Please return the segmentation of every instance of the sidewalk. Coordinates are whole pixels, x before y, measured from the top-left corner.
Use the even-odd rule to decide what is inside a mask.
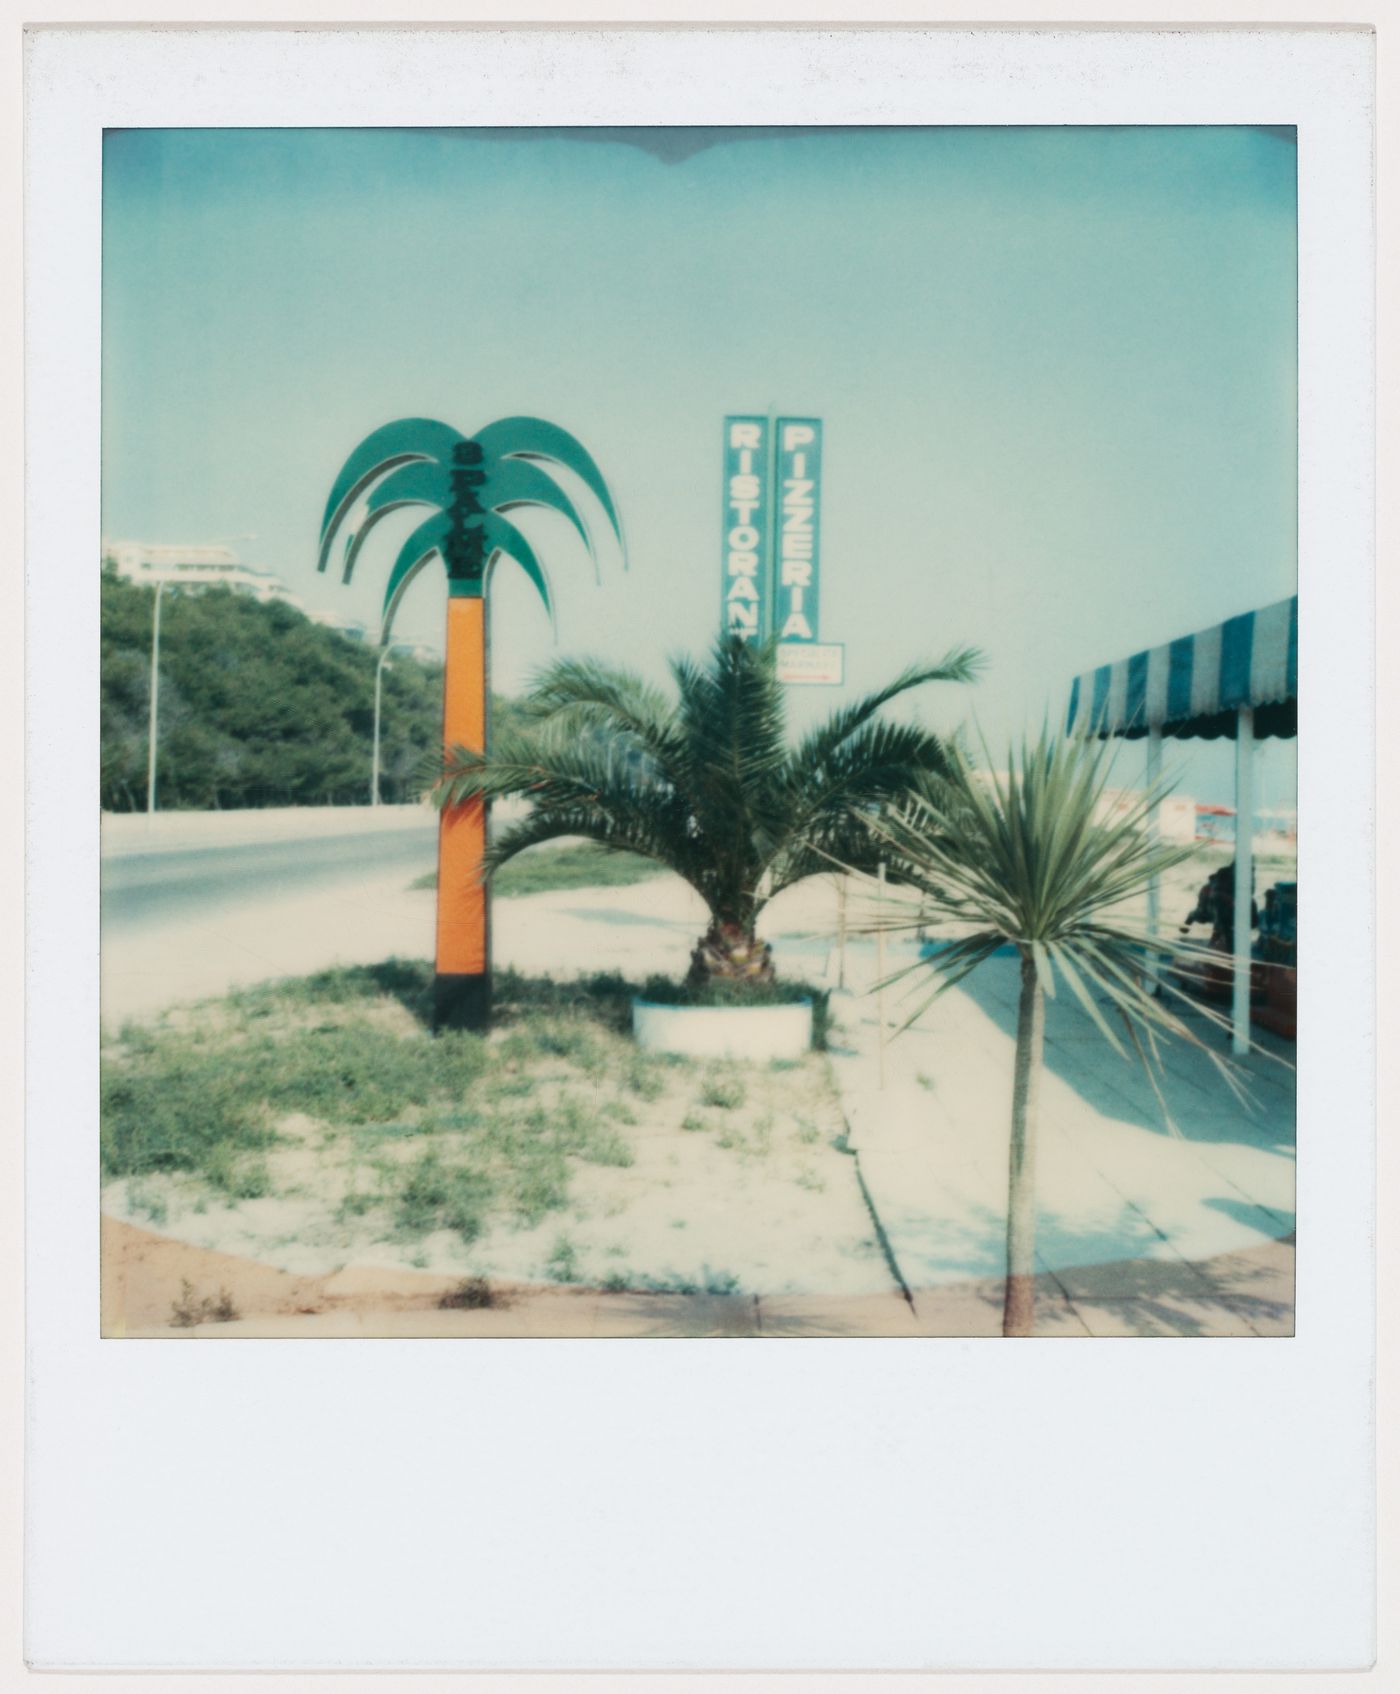
[[[1062,998],[1049,1001],[1037,1176],[1041,1333],[1246,1335],[1293,1333],[1294,1077],[1272,1057],[1251,1053],[1239,1075],[1250,1102],[1241,1106],[1206,1054],[1177,1043],[1164,1048],[1160,1102],[1140,1062],[1115,1054],[1082,1011]],[[832,1060],[866,1191],[902,1283],[921,1312],[940,1311],[950,1325],[987,1298],[997,1298],[1003,1269],[1006,1191],[1019,960],[995,958],[924,1011],[914,1027],[886,1041],[882,1087],[875,996],[837,995],[842,1032]],[[886,1023],[898,1028],[933,983],[924,972],[886,993]],[[860,989],[876,981],[868,948],[848,950],[848,981]],[[890,954],[889,969],[918,957],[909,944]],[[1219,1052],[1223,1040],[1201,1019],[1198,1033]]]
[[[502,1287],[488,1310],[443,1309],[440,1303],[457,1285],[454,1279],[426,1272],[365,1267],[316,1277],[299,1276],[230,1255],[200,1249],[104,1216],[102,1223],[102,1334],[123,1339],[404,1339],[421,1338],[540,1339],[786,1338],[968,1338],[1000,1336],[1001,1289],[995,1281],[953,1284],[908,1298],[896,1291],[850,1296],[697,1295],[601,1292],[593,1289],[530,1285]],[[1286,1333],[1269,1314],[1291,1282],[1291,1249],[1275,1246],[1201,1267],[1231,1293],[1215,1302],[1194,1294],[1184,1298],[1153,1270],[1135,1284],[1134,1300],[1078,1298],[1072,1302],[1046,1279],[1038,1294],[1037,1337]],[[169,1321],[177,1301],[215,1296],[225,1288],[236,1290],[236,1319],[177,1328]]]

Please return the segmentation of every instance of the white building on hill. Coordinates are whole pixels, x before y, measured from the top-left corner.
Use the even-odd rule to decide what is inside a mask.
[[[338,632],[346,638],[357,642],[366,643],[370,640],[368,627],[363,620],[350,618],[339,612],[321,609],[308,612],[309,619],[313,622]]]
[[[310,621],[338,632],[347,639],[377,648],[377,632],[373,632],[364,621],[351,618],[335,610],[317,609],[306,613]],[[395,654],[411,658],[428,667],[441,666],[443,662],[442,650],[427,642],[394,638],[392,644]]]
[[[162,583],[169,589],[185,592],[221,586],[263,602],[282,601],[301,610],[302,602],[274,573],[243,562],[230,546],[219,544],[148,544],[136,542],[103,540],[102,563],[113,568],[120,577],[135,584],[154,587]]]

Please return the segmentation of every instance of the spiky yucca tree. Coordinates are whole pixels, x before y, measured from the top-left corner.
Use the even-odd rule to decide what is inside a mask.
[[[703,665],[684,658],[672,661],[673,698],[627,671],[590,660],[563,660],[546,669],[525,700],[532,727],[483,759],[474,749],[454,748],[435,796],[449,807],[480,796],[523,795],[533,802],[529,815],[502,833],[486,854],[490,870],[536,843],[573,835],[653,859],[683,878],[703,899],[711,919],[691,958],[691,980],[768,981],[774,976],[770,950],[756,932],[766,903],[791,885],[843,862],[873,868],[880,854],[860,820],[862,814],[906,797],[950,768],[946,743],[927,729],[879,718],[883,706],[924,683],[972,680],[981,661],[971,649],[956,650],[935,664],[910,667],[888,685],[835,712],[792,745],[787,737],[784,689],[776,677],[775,646],[722,634]]]
[[[528,575],[553,617],[548,578],[532,546],[510,518],[517,508],[542,507],[565,516],[591,552],[592,540],[572,499],[550,473],[560,467],[578,477],[593,494],[621,547],[621,526],[610,491],[591,456],[569,432],[540,418],[512,417],[490,423],[470,438],[435,418],[403,418],[373,431],[349,455],[330,492],[322,524],[318,569],[326,570],[337,538],[344,537],[343,580],[348,582],[369,537],[389,514],[416,507],[425,515],[402,544],[387,577],[380,640],[386,642],[405,592],[434,558],[445,566],[448,595],[445,653],[443,745],[487,745],[489,699],[487,597],[494,564],[510,558]],[[488,1016],[490,996],[489,904],[481,872],[487,832],[483,803],[470,800],[443,811],[440,827],[435,969],[434,1023],[481,1026]],[[358,507],[358,528],[346,533]]]
[[[1077,738],[1055,742],[1044,736],[1009,755],[1006,775],[975,770],[954,750],[942,787],[865,824],[896,878],[919,897],[919,909],[881,921],[881,927],[943,928],[949,939],[938,952],[897,974],[928,971],[937,979],[908,1022],[1009,942],[1020,953],[1020,994],[1012,1092],[1003,1334],[1032,1335],[1036,1214],[1035,1161],[1044,1041],[1045,997],[1061,982],[1116,1051],[1127,1056],[1121,1033],[1147,1063],[1155,1058],[1158,1037],[1180,1038],[1207,1051],[1228,1077],[1228,1068],[1172,1008],[1187,998],[1164,973],[1161,999],[1153,994],[1144,968],[1155,955],[1160,963],[1200,959],[1206,948],[1154,934],[1122,910],[1164,872],[1192,856],[1192,846],[1163,846],[1144,826],[1164,790],[1150,791],[1120,813],[1104,805],[1112,751],[1098,743]]]

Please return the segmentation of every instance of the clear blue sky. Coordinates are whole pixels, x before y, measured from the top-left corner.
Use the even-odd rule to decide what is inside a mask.
[[[104,178],[104,533],[129,540],[198,541],[239,536],[242,556],[276,570],[306,601],[374,621],[394,540],[387,522],[348,589],[314,571],[318,525],[330,483],[348,451],[374,426],[402,414],[436,415],[467,431],[504,414],[539,413],[579,434],[612,482],[627,526],[631,573],[607,556],[601,588],[562,520],[538,519],[559,600],[560,650],[596,652],[658,674],[667,653],[708,644],[718,620],[720,561],[720,433],[725,412],[779,410],[824,419],[822,638],[846,642],[848,683],[863,690],[910,660],[968,640],[986,649],[989,668],[975,691],[929,690],[919,712],[948,725],[972,709],[992,739],[1062,708],[1073,673],[1291,593],[1296,585],[1295,146],[1290,132],[1255,128],[613,132],[131,131],[108,134]],[[553,650],[548,622],[524,584],[501,573],[493,607],[495,686],[513,691]],[[442,574],[424,573],[400,613],[400,634],[440,638]],[[1187,764],[1184,785],[1204,798],[1225,798],[1229,755],[1219,746]],[[1270,801],[1291,792],[1291,759],[1272,750],[1265,776]],[[833,704],[834,690],[793,690],[797,717]]]

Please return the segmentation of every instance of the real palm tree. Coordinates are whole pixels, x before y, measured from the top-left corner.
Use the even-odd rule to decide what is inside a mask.
[[[1157,877],[1191,856],[1192,847],[1162,845],[1145,825],[1163,790],[1149,791],[1120,811],[1105,803],[1111,751],[1079,738],[1054,743],[1044,735],[1009,757],[1005,775],[976,770],[955,750],[941,787],[865,824],[899,881],[919,896],[919,911],[881,921],[882,928],[944,929],[946,944],[897,975],[927,970],[937,979],[904,1026],[1009,942],[1020,954],[1020,988],[1011,1108],[1003,1333],[1013,1337],[1033,1334],[1036,1148],[1044,1046],[1045,998],[1061,982],[1112,1046],[1126,1057],[1133,1046],[1144,1063],[1155,1061],[1158,1037],[1180,1038],[1206,1050],[1228,1078],[1229,1069],[1172,1008],[1187,998],[1164,973],[1160,998],[1145,976],[1148,962],[1198,961],[1206,948],[1154,934],[1122,909]]]
[[[591,660],[561,660],[546,670],[525,699],[531,727],[485,756],[459,745],[449,757],[434,797],[446,807],[483,796],[524,795],[533,802],[528,816],[504,831],[487,853],[488,871],[537,843],[573,835],[652,859],[684,879],[706,903],[710,921],[691,958],[692,982],[772,980],[772,953],[756,932],[764,905],[791,885],[843,863],[872,868],[880,854],[860,818],[936,780],[950,767],[946,741],[925,728],[880,717],[886,704],[926,683],[971,681],[981,660],[971,649],[955,650],[936,663],[909,667],[886,686],[839,710],[792,744],[787,736],[785,696],[776,674],[775,645],[722,634],[705,663],[672,660],[673,697],[628,671]]]
[[[350,455],[331,489],[322,524],[318,569],[326,571],[336,539],[344,537],[343,580],[349,582],[369,535],[393,512],[418,506],[427,514],[402,544],[388,576],[381,619],[380,644],[387,642],[397,609],[411,583],[435,557],[446,566],[448,593],[442,745],[486,746],[489,690],[486,597],[494,564],[501,558],[513,559],[533,582],[553,617],[548,577],[532,546],[508,516],[520,507],[544,507],[565,516],[591,552],[592,539],[572,499],[549,472],[560,467],[578,477],[594,496],[621,546],[621,526],[611,494],[592,457],[570,433],[542,419],[517,416],[496,421],[469,438],[441,421],[425,418],[404,418],[371,432]],[[483,1024],[489,1009],[489,910],[481,869],[486,837],[484,806],[477,799],[444,810],[440,827],[436,946],[435,1023]],[[350,515],[360,508],[359,528],[346,534]]]

